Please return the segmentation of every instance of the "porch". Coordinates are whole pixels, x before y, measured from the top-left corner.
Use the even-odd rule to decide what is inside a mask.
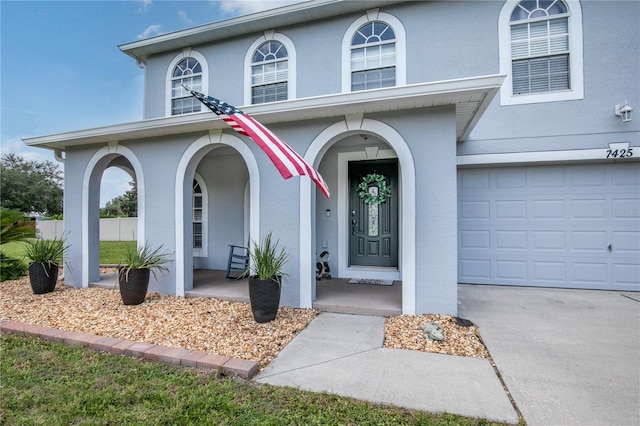
[[[385,316],[402,315],[402,281],[395,281],[389,286],[380,285],[350,284],[348,279],[334,278],[316,281],[316,299],[313,303],[313,308],[323,311],[341,313]],[[219,270],[196,269],[193,275],[194,290],[186,292],[186,297],[214,297],[225,300],[244,302],[249,302],[248,279],[225,279],[225,271]]]
[[[395,281],[390,285],[349,284],[349,279],[334,278],[316,281],[316,299],[313,303],[313,308],[328,312],[365,315],[387,316],[402,315],[402,281]],[[235,280],[225,278],[225,270],[195,269],[193,275],[194,289],[186,292],[185,297],[213,297],[224,300],[249,303],[248,278]],[[115,282],[115,273],[101,275],[100,282],[91,283],[91,286],[107,288],[114,288]]]

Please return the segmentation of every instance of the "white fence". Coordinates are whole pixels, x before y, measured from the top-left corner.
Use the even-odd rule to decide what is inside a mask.
[[[137,241],[137,218],[106,218],[100,220],[100,241]],[[35,222],[38,235],[44,239],[61,238],[64,232],[62,220],[45,220]]]

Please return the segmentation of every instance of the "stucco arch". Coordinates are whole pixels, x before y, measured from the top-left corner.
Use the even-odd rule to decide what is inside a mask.
[[[91,237],[99,239],[99,225],[97,225],[98,235],[90,235],[90,217],[92,210],[99,206],[99,190],[91,190],[99,187],[102,174],[115,157],[121,156],[127,159],[133,168],[136,178],[138,198],[138,223],[137,228],[138,241],[146,242],[145,233],[145,183],[142,165],[133,151],[124,146],[120,145],[116,142],[102,148],[96,152],[88,162],[84,172],[82,190],[82,214],[81,218],[82,240],[82,260],[81,287],[87,287],[90,281],[91,261],[92,257],[99,262],[99,253],[93,253],[90,243]]]
[[[402,191],[400,203],[401,244],[400,251],[402,255],[400,265],[402,281],[402,314],[414,314],[416,310],[415,232],[416,228],[415,197],[415,166],[411,151],[401,135],[390,126],[380,121],[364,118],[359,115],[346,117],[323,130],[313,141],[305,155],[305,160],[317,167],[326,151],[336,142],[350,135],[366,133],[377,136],[391,146],[397,154]],[[312,308],[312,287],[315,277],[313,267],[315,263],[313,258],[315,241],[313,228],[315,203],[312,194],[312,183],[310,179],[301,179],[300,184],[300,304],[301,308]],[[337,197],[343,196],[339,187]]]
[[[186,194],[185,187],[186,177],[189,172],[195,172],[195,168],[207,152],[217,146],[226,145],[235,149],[243,159],[249,172],[249,202],[251,207],[249,214],[249,229],[250,235],[259,235],[260,189],[260,181],[258,165],[253,153],[247,145],[238,137],[217,130],[203,136],[194,141],[185,151],[181,158],[176,172],[175,187],[175,250],[176,280],[175,295],[184,296],[187,272],[192,273],[185,268],[185,253],[184,230],[185,210],[184,206],[185,196],[191,197],[191,193]],[[188,186],[191,189],[191,179]]]

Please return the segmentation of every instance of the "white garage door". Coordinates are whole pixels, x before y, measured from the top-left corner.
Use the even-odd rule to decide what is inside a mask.
[[[458,211],[459,283],[467,283],[624,290],[640,291],[640,162],[623,163],[460,169],[458,173]]]

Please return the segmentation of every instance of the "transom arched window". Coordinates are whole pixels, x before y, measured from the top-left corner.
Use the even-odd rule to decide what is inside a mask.
[[[559,0],[525,0],[518,3],[511,15],[510,20],[512,74],[512,94],[517,95],[535,93],[544,93],[571,89],[570,67],[569,18],[568,10],[565,4]]]
[[[280,101],[288,99],[288,83],[289,75],[288,52],[284,45],[278,41],[272,40],[264,43],[255,51],[252,58],[251,67],[252,104]]]
[[[356,91],[377,88],[396,86],[396,37],[392,28],[386,23],[379,21],[371,21],[361,26],[354,34],[351,43],[351,90]]]
[[[179,62],[173,69],[171,83],[171,115],[177,115],[195,112],[199,112],[201,103],[181,86],[185,84],[191,89],[197,91],[202,91],[202,67],[198,61],[192,57],[187,57]]]

